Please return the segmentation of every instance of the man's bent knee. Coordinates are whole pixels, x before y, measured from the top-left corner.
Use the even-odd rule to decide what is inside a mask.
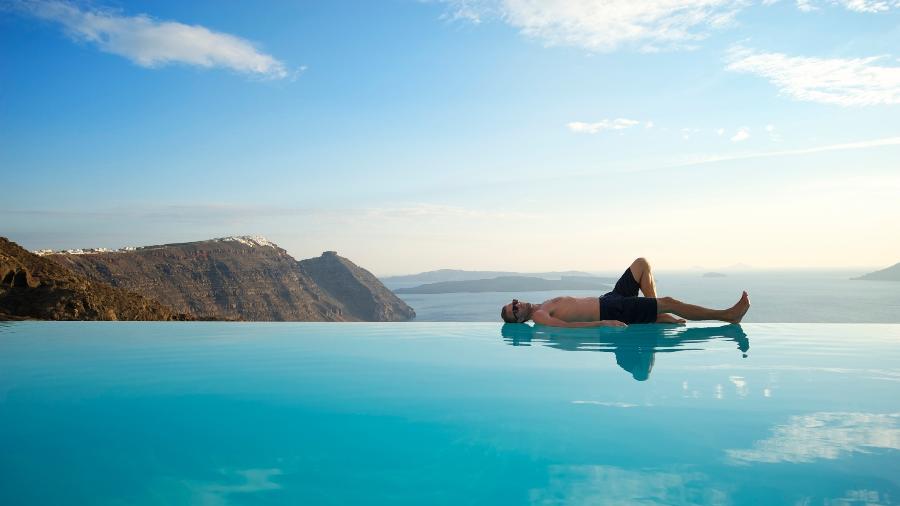
[[[642,257],[638,257],[638,258],[634,260],[632,265],[638,266],[642,268],[642,270],[648,270],[650,269],[650,265],[646,258]]]

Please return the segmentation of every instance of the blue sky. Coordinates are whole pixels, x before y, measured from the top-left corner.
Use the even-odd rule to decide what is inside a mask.
[[[441,268],[614,270],[636,256],[649,256],[660,268],[719,267],[740,262],[758,267],[886,266],[900,260],[900,4],[895,0],[726,1],[518,0],[311,2],[76,2],[0,1],[0,172],[5,182],[0,233],[30,249],[142,245],[234,235],[264,235],[301,259],[332,249],[381,275]]]

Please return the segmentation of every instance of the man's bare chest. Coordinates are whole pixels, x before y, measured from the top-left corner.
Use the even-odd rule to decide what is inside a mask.
[[[599,319],[599,302],[598,298],[592,297],[579,298],[571,297],[559,297],[550,300],[542,304],[542,308],[546,309],[551,316],[568,322],[591,321],[595,321]]]

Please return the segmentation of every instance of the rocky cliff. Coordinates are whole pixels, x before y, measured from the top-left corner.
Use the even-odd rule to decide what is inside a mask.
[[[298,263],[301,272],[316,283],[319,288],[329,296],[344,303],[345,314],[355,319],[365,321],[405,321],[415,317],[415,311],[389,290],[373,275],[368,271],[359,267],[352,262],[333,251],[327,251],[317,258],[303,260]]]
[[[237,319],[259,321],[383,321],[409,318],[394,318],[400,311],[393,307],[403,305],[411,316],[413,311],[376,280],[377,286],[367,278],[355,284],[366,289],[340,290],[336,286],[352,285],[351,278],[360,273],[371,275],[347,261],[349,274],[334,271],[342,280],[339,284],[322,276],[314,278],[292,257],[283,249],[261,238],[235,237],[195,242],[143,247],[124,251],[83,254],[61,253],[47,255],[53,260],[90,279],[105,282],[155,299],[175,309],[203,318]],[[369,311],[359,311],[364,306]]]
[[[0,319],[96,320],[177,320],[190,319],[188,315],[181,314],[149,298],[85,278],[50,260],[31,253],[5,238],[0,237]]]

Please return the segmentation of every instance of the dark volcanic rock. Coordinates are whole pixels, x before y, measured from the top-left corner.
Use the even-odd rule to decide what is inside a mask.
[[[190,313],[200,318],[237,319],[260,321],[384,321],[379,315],[393,315],[390,309],[378,309],[389,299],[374,290],[367,294],[361,291],[353,292],[354,298],[344,298],[344,292],[331,290],[331,285],[325,280],[311,278],[285,250],[263,240],[248,238],[228,238],[195,242],[144,247],[129,251],[105,252],[86,254],[52,254],[50,258],[91,279],[102,281],[155,299],[178,310]],[[371,304],[371,310],[364,314],[358,311],[357,306]],[[320,281],[330,288],[325,290]]]
[[[298,264],[302,272],[316,283],[318,287],[331,297],[342,302],[347,316],[364,321],[405,321],[415,317],[415,311],[406,304],[383,285],[374,275],[345,258],[338,256],[336,252],[327,251],[317,258],[302,260]]]
[[[97,320],[181,320],[190,318],[171,309],[154,300],[101,283],[91,281],[52,261],[29,252],[5,238],[0,237],[0,319]]]

